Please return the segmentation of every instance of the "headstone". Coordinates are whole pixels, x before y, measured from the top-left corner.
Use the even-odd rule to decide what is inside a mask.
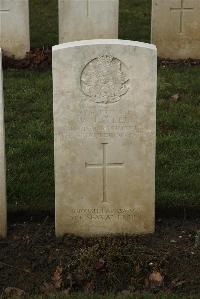
[[[5,164],[5,147],[4,126],[4,113],[3,92],[3,86],[2,65],[2,53],[0,48],[0,238],[5,237],[6,235],[7,230],[6,219],[6,184],[5,179],[6,175]]]
[[[137,42],[117,40],[95,40],[91,41],[74,42],[53,47],[53,73],[54,107],[55,149],[56,222],[56,233],[58,237],[67,233],[81,235],[132,234],[154,232],[155,139],[156,133],[156,64],[157,58],[155,46]]]
[[[118,24],[119,4],[119,0],[59,0],[59,42],[61,43],[81,40],[103,38],[111,39],[112,38],[118,38]]]
[[[180,59],[185,59],[189,58],[198,59],[200,58],[200,0],[153,0],[152,5],[152,42],[157,46],[158,50],[158,55],[163,58]]]
[[[29,25],[29,4],[28,0],[0,0],[0,46],[7,56],[13,56],[18,59],[24,58],[26,54],[30,49]]]

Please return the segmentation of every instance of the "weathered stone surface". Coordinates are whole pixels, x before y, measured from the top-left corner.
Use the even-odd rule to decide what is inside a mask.
[[[94,40],[90,41],[74,42],[53,47],[53,71],[54,105],[55,151],[56,220],[56,235],[60,236],[66,233],[73,233],[79,235],[99,235],[125,233],[129,234],[140,233],[149,233],[154,231],[155,142],[156,128],[156,70],[157,52],[155,46],[137,42],[114,40]]]
[[[152,42],[157,46],[158,50],[158,56],[165,58],[178,59],[182,59],[191,58],[196,59],[200,58],[200,0],[152,0]]]
[[[15,56],[15,58],[23,58],[30,49],[29,25],[29,4],[28,0],[0,0],[0,46],[7,56]]]
[[[107,38],[118,38],[118,24],[119,4],[119,0],[59,0],[59,42],[61,43],[82,40],[88,39]]]
[[[6,212],[6,181],[5,176],[6,178],[5,161],[5,147],[4,126],[4,110],[3,93],[3,89],[2,62],[2,53],[0,48],[0,238],[5,237],[6,235],[7,230],[6,217],[7,219]]]

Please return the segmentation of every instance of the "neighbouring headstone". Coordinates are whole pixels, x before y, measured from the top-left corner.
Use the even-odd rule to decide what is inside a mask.
[[[24,58],[26,54],[30,49],[29,25],[29,0],[0,0],[0,46],[5,54],[8,56],[13,56],[18,59]]]
[[[158,55],[163,58],[180,59],[184,59],[191,58],[196,59],[200,58],[200,0],[153,0],[152,5],[152,42],[157,46],[158,50]]]
[[[55,155],[56,220],[56,235],[61,236],[67,233],[81,235],[91,235],[149,233],[154,231],[155,140],[156,132],[156,105],[157,51],[154,45],[130,41],[114,40],[94,40],[90,41],[74,42],[53,47],[53,79],[54,101]]]
[[[2,53],[0,48],[0,238],[5,237],[7,232],[7,226],[6,222],[7,217],[6,208],[6,182],[5,157],[5,146],[4,125],[4,112],[3,91],[3,86],[2,65]]]
[[[112,38],[118,38],[118,24],[119,4],[119,0],[59,0],[59,41],[60,43],[90,39],[105,38],[111,39]]]

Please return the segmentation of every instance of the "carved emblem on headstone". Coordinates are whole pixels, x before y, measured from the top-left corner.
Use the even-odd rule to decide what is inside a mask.
[[[126,94],[129,88],[129,83],[128,85],[129,80],[127,76],[126,67],[119,59],[115,58],[110,55],[104,55],[96,58],[89,62],[84,68],[81,75],[81,87],[84,94],[89,97],[93,102],[97,103],[108,104],[118,102],[122,96]]]

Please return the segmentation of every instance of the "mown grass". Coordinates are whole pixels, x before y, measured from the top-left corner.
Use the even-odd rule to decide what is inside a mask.
[[[53,133],[52,110],[52,91],[51,72],[41,72],[9,70],[4,73],[5,103],[6,142],[7,160],[7,183],[8,203],[12,210],[28,210],[32,212],[39,210],[49,210],[53,209],[54,203],[54,184],[53,161]]]
[[[31,0],[29,1],[30,9],[30,31],[31,43],[31,47],[35,48],[40,47],[45,47],[49,46],[50,47],[56,44],[58,44],[58,0]]]
[[[119,38],[123,39],[134,40],[145,42],[150,42],[151,22],[151,0],[120,0],[119,29]]]
[[[54,183],[53,150],[52,80],[50,71],[46,72],[23,70],[6,70],[4,74],[5,106],[7,161],[7,173],[8,201],[10,210],[26,210],[30,212],[42,210],[47,211],[53,211],[54,205]],[[200,95],[200,72],[198,67],[179,67],[173,68],[159,68],[158,79],[157,124],[157,147],[156,170],[156,208],[200,208],[200,190],[199,186],[200,176]],[[177,102],[171,100],[171,96],[178,93],[179,97]]]
[[[200,77],[200,68],[178,67],[174,69],[170,68],[163,68],[159,69],[158,86],[157,125],[157,156],[156,183],[157,205],[164,208],[175,207],[183,208],[192,207],[200,207],[200,190],[199,186],[200,178],[200,154],[199,150],[200,146],[200,87],[199,83]],[[180,97],[175,103],[170,97],[176,94]]]

